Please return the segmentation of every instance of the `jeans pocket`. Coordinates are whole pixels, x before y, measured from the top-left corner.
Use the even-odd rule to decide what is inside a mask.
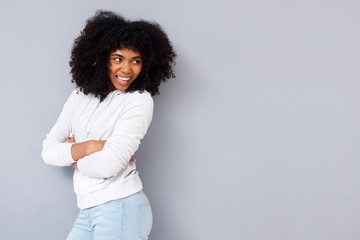
[[[138,204],[137,209],[138,207],[138,233],[137,235],[139,240],[147,240],[151,230],[152,226],[153,219],[152,216],[152,212],[150,204]]]

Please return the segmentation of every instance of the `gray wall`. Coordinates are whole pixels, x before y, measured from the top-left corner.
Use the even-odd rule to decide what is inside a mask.
[[[169,1],[161,0],[115,1],[56,1],[2,1],[0,5],[0,30],[1,121],[0,218],[1,239],[27,239],[60,240],[65,239],[78,212],[72,187],[72,169],[46,166],[40,156],[42,140],[54,123],[64,103],[74,86],[70,84],[68,61],[73,40],[83,27],[86,19],[98,9],[114,10],[131,19],[142,18],[155,20],[165,28],[178,53],[176,71],[178,76],[161,87],[161,95],[154,98],[156,104],[153,122],[136,156],[139,170],[154,211],[154,225],[150,240],[236,239],[257,240],[269,239],[280,240],[342,240],[359,239],[360,235],[360,148],[359,144],[360,126],[360,83],[360,2],[349,0],[260,1],[248,0],[197,0]]]

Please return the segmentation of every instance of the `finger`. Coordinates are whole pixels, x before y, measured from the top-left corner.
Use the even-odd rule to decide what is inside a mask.
[[[77,163],[73,163],[72,166],[73,168],[77,169]]]
[[[69,137],[67,138],[66,138],[64,142],[71,143],[75,142],[75,138],[73,137]]]

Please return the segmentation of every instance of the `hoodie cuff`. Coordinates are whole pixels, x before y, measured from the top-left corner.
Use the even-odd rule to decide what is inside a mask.
[[[73,144],[76,144],[74,143],[65,143],[64,146],[64,154],[65,152],[63,160],[67,166],[69,166],[74,163],[77,162],[73,160],[71,153],[71,149]]]

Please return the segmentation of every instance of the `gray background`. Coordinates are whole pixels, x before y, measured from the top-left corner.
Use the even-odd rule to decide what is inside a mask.
[[[162,0],[114,1],[0,1],[0,38],[1,114],[0,225],[1,239],[23,239],[60,240],[65,239],[78,212],[72,187],[72,169],[46,166],[40,157],[42,140],[55,122],[65,101],[74,87],[70,82],[68,62],[72,43],[83,27],[87,18],[100,8],[118,12],[131,19],[141,18],[156,21],[162,25],[172,40],[178,55],[176,68],[177,78],[169,81],[161,87],[161,95],[154,98],[156,105],[152,124],[136,156],[138,160],[138,167],[154,212],[154,224],[150,239],[155,240],[231,239],[320,240],[347,240],[360,238],[360,166],[359,125],[360,83],[360,2],[354,0],[232,1],[198,0],[168,1]]]

